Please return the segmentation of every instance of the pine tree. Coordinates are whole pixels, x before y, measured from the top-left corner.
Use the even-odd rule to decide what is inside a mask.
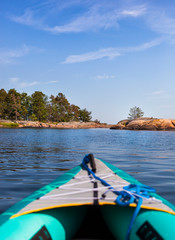
[[[47,96],[41,92],[39,91],[35,91],[31,96],[31,111],[33,116],[35,116],[35,120],[37,119],[38,121],[42,121],[46,120],[47,116]]]
[[[129,113],[128,119],[132,119],[130,120],[138,118],[143,117],[144,113],[141,109],[141,108],[134,106],[136,107],[130,108],[130,112]]]

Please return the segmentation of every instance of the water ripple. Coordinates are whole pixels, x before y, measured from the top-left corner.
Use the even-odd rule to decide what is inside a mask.
[[[97,157],[105,160],[124,170],[136,178],[143,183],[156,188],[158,193],[174,204],[175,204],[175,139],[174,132],[131,131],[118,131],[106,129],[81,129],[73,130],[67,129],[63,130],[55,129],[0,129],[0,168],[1,172],[0,179],[0,183],[1,189],[0,194],[1,212],[39,188],[50,182],[63,173],[81,163],[82,159],[86,153],[92,152]]]

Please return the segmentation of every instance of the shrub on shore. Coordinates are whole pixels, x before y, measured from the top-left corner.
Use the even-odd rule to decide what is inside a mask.
[[[2,122],[0,122],[0,127],[14,128],[17,128],[19,126],[18,123]]]

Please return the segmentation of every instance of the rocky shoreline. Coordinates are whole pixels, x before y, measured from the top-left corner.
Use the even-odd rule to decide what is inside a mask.
[[[99,128],[109,128],[113,125],[111,125],[105,123],[87,122],[68,122],[50,123],[45,123],[37,121],[14,121],[4,120],[0,120],[0,127],[3,128],[24,128],[44,128],[63,129],[80,129]]]
[[[130,120],[124,120],[120,121],[115,125],[111,126],[110,129],[117,129],[122,130],[120,129],[127,130],[144,130],[161,131],[175,131],[175,120],[173,119],[167,119],[149,118],[136,118],[138,119]]]
[[[89,122],[63,122],[55,123],[49,122],[45,123],[37,121],[16,121],[4,120],[0,120],[0,128],[42,128],[63,129],[80,129],[101,128],[105,128],[119,130],[141,130],[162,131],[175,131],[175,119],[169,119],[147,118],[136,118],[138,119],[130,120],[128,119],[120,121],[116,124],[114,125],[105,123]]]

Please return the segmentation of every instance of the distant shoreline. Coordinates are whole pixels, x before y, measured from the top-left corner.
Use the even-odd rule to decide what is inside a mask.
[[[37,121],[16,121],[4,120],[0,120],[0,128],[44,128],[63,129],[81,129],[100,128],[109,128],[113,125],[105,123],[89,122],[75,122],[77,121],[69,122],[61,122],[55,123],[49,122],[45,123]]]
[[[50,122],[28,121],[22,121],[0,120],[0,128],[40,128],[61,129],[84,129],[99,128],[103,128],[119,130],[140,130],[161,131],[175,131],[175,120],[171,119],[146,118],[142,117],[144,118],[139,118],[131,120],[128,119],[119,121],[116,125],[111,124],[94,122],[93,121],[87,122],[81,122],[76,121],[66,122]]]

